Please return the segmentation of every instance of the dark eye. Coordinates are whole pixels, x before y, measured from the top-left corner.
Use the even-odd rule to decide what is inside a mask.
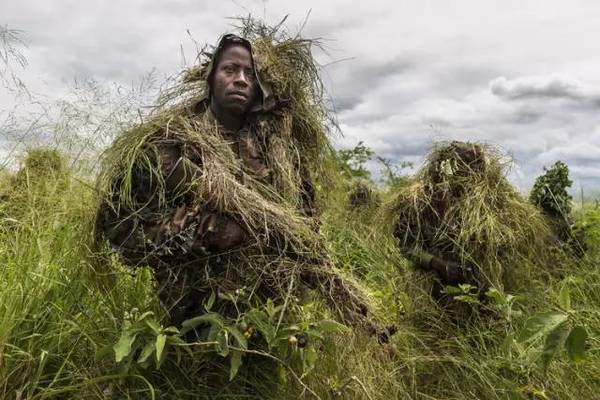
[[[246,76],[247,76],[249,80],[255,80],[255,77],[254,70],[250,68],[246,68],[244,72]]]
[[[225,72],[229,73],[233,73],[234,71],[234,67],[231,65],[226,65],[222,68]]]

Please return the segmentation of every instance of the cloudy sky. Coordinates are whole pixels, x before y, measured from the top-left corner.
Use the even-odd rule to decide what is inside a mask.
[[[580,184],[588,191],[600,186],[600,56],[596,37],[600,37],[600,1],[537,1],[519,0],[389,1],[373,0],[351,4],[347,1],[249,1],[245,0],[103,1],[56,0],[52,1],[19,0],[0,2],[0,25],[22,30],[29,46],[25,53],[30,64],[22,74],[27,85],[38,93],[57,97],[69,90],[76,78],[131,85],[154,67],[159,74],[172,74],[182,66],[182,49],[188,60],[194,56],[194,41],[214,43],[219,34],[232,29],[230,17],[252,14],[273,23],[289,13],[288,28],[293,32],[310,15],[303,31],[305,36],[324,38],[328,52],[317,56],[324,66],[323,75],[338,112],[338,117],[344,136],[335,140],[339,147],[351,147],[361,140],[380,154],[395,161],[419,162],[433,141],[453,139],[485,141],[498,144],[515,157],[516,165],[510,178],[525,190],[541,169],[559,159],[569,162],[577,190]]]

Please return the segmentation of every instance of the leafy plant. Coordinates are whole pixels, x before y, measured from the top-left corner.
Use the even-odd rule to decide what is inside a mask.
[[[452,296],[454,300],[470,304],[480,304],[477,292],[477,287],[470,284],[460,284],[456,286],[449,285],[445,286],[443,291],[444,293]]]
[[[522,315],[522,310],[518,309],[517,305],[519,301],[523,299],[523,297],[503,293],[496,288],[491,288],[486,292],[486,296],[490,301],[487,307],[497,312],[497,314],[502,315],[510,326],[514,318]]]
[[[282,305],[277,306],[269,299],[263,308],[250,310],[244,317],[245,323],[265,341],[267,351],[287,363],[293,363],[299,359],[303,378],[313,370],[318,359],[318,349],[325,340],[327,334],[349,333],[349,328],[333,320],[327,319],[312,321],[310,317],[313,307],[312,303],[300,306],[299,314],[309,317],[290,325],[281,325],[280,320]]]
[[[357,178],[362,179],[371,179],[371,172],[366,167],[366,163],[371,160],[374,154],[373,150],[366,146],[361,140],[353,149],[339,150],[337,154],[338,163],[343,177],[349,180]]]
[[[513,343],[521,355],[536,360],[540,360],[542,368],[546,371],[551,361],[560,356],[561,353],[566,352],[570,361],[576,363],[583,360],[588,336],[587,330],[576,322],[576,313],[571,307],[570,292],[567,279],[563,283],[558,296],[558,301],[563,311],[547,311],[537,313],[528,318],[520,331],[513,340]]]
[[[313,370],[318,359],[318,350],[328,334],[347,333],[350,329],[335,321],[328,319],[315,321],[303,320],[290,325],[284,324],[281,318],[285,305],[277,305],[269,298],[261,308],[254,308],[243,314],[234,322],[212,310],[216,297],[213,292],[205,304],[206,313],[183,322],[180,330],[174,327],[163,328],[156,320],[152,312],[146,312],[138,316],[136,310],[127,317],[119,340],[114,346],[116,363],[124,363],[124,368],[129,369],[133,363],[145,368],[153,361],[156,369],[159,369],[164,361],[169,348],[185,349],[189,352],[185,338],[189,340],[192,330],[199,341],[193,344],[209,346],[211,353],[230,360],[229,379],[233,380],[238,373],[243,361],[244,354],[249,352],[261,354],[278,361],[290,369],[290,364],[299,364],[301,368],[301,379]],[[312,304],[300,306],[301,315],[310,315]],[[279,375],[285,377],[285,368]]]
[[[570,220],[572,206],[572,196],[568,194],[567,189],[572,186],[572,182],[569,178],[569,169],[566,163],[558,160],[553,166],[548,169],[544,168],[545,173],[537,178],[530,194],[530,201],[542,209],[550,218]]]
[[[413,163],[404,161],[397,165],[393,164],[391,160],[377,155],[377,160],[382,164],[381,175],[381,181],[386,187],[396,189],[401,188],[407,185],[409,181],[408,177],[401,174],[401,169],[406,168],[411,168],[415,165]]]
[[[173,326],[167,327],[163,327],[156,319],[153,312],[149,311],[138,315],[138,311],[135,309],[126,316],[119,340],[113,347],[115,355],[115,361],[123,364],[123,369],[129,369],[134,363],[143,368],[147,368],[150,364],[154,364],[156,369],[159,369],[164,361],[169,347],[186,344],[179,336],[179,330]]]

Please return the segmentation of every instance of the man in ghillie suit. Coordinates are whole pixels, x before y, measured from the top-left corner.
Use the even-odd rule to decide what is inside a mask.
[[[199,66],[185,72],[179,84],[162,96],[160,106],[147,121],[120,135],[106,155],[99,186],[104,196],[97,218],[97,232],[132,265],[150,265],[154,269],[160,297],[174,324],[203,313],[202,302],[212,293],[218,293],[220,298],[236,298],[234,302],[221,302],[217,311],[225,315],[235,314],[259,306],[269,299],[288,304],[290,299],[300,297],[306,288],[317,289],[343,322],[364,328],[371,333],[381,333],[367,317],[366,299],[356,284],[339,275],[328,260],[319,234],[312,174],[317,175],[331,154],[327,134],[328,113],[324,107],[321,84],[311,53],[312,41],[283,35],[253,21],[245,21],[240,35],[224,35],[213,52],[202,52]]]
[[[517,279],[515,275],[523,263],[544,263],[549,234],[547,223],[539,212],[527,202],[506,178],[507,162],[497,150],[481,143],[455,142],[438,144],[431,152],[424,165],[408,187],[400,191],[390,209],[394,221],[393,233],[405,253],[419,268],[436,273],[438,285],[434,286],[434,294],[439,295],[443,286],[467,283],[483,292],[490,287],[514,289]]]

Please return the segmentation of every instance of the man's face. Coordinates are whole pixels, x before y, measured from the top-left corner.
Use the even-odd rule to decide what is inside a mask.
[[[250,52],[244,47],[240,45],[230,45],[221,53],[212,78],[211,86],[212,100],[215,106],[221,109],[226,110],[235,114],[244,114],[254,102],[258,94],[258,89],[253,66],[252,58]]]

